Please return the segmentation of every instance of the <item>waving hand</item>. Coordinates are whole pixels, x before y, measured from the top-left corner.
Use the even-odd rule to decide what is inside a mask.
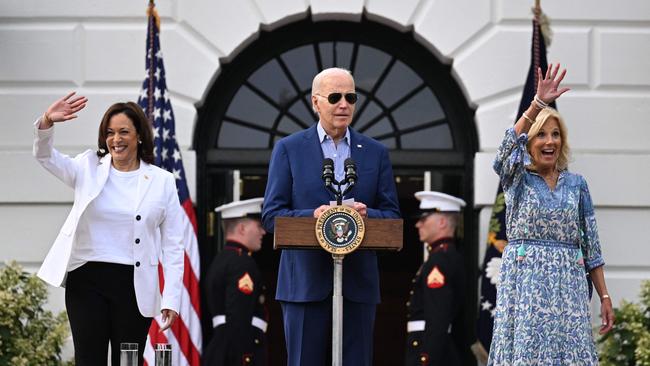
[[[67,95],[57,100],[52,104],[49,107],[43,116],[41,124],[41,128],[49,128],[56,122],[61,122],[76,118],[77,117],[76,113],[83,109],[86,105],[88,99],[83,96],[75,96],[76,92],[72,92]]]

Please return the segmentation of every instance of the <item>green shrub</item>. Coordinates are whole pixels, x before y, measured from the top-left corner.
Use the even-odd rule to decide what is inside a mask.
[[[55,316],[49,311],[44,310],[43,306],[47,299],[47,289],[45,284],[34,275],[24,272],[20,266],[13,262],[0,269],[0,365],[26,366],[31,365],[63,365],[68,363],[62,361],[60,354],[65,339],[69,334],[68,324],[66,314],[62,312]]]
[[[600,356],[600,362],[601,366],[650,366],[650,281],[644,281],[641,286],[641,292],[640,296],[641,300],[639,304],[622,301],[620,308],[615,308],[616,323],[611,331],[597,340]]]

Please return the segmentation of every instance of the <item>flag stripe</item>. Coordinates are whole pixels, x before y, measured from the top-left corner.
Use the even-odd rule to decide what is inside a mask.
[[[190,363],[192,365],[198,365],[200,361],[200,355],[199,351],[195,346],[191,339],[190,334],[186,325],[183,318],[179,317],[178,321],[172,326],[172,331],[183,353]]]
[[[185,268],[184,273],[183,280],[185,289],[188,290],[188,297],[190,298],[190,302],[196,313],[200,313],[199,284],[193,269],[188,255],[185,252],[184,261],[185,261],[184,268]]]

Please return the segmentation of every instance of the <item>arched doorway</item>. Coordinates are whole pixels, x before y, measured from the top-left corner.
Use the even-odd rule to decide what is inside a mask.
[[[451,73],[451,67],[442,63],[428,50],[416,41],[412,32],[400,32],[364,18],[359,22],[328,21],[313,22],[308,18],[271,31],[261,31],[259,36],[229,62],[223,64],[199,109],[194,141],[197,157],[199,240],[203,272],[219,249],[220,229],[212,225],[209,215],[216,206],[232,199],[232,172],[237,169],[243,182],[241,189],[242,199],[263,195],[271,151],[276,140],[309,126],[317,120],[311,109],[310,92],[312,78],[321,69],[334,66],[350,69],[355,77],[357,91],[360,96],[352,128],[376,139],[389,147],[405,226],[405,246],[401,253],[380,254],[382,302],[378,309],[375,336],[375,365],[401,365],[405,339],[405,306],[412,278],[422,261],[422,248],[418,241],[411,217],[418,207],[412,193],[423,189],[423,174],[431,171],[431,188],[462,197],[473,207],[473,160],[477,145],[473,114]],[[463,252],[469,279],[477,277],[476,213],[468,209],[465,215]],[[274,295],[279,253],[273,251],[269,234],[262,251],[255,256],[266,277],[269,300]],[[270,300],[269,307],[272,317],[269,329],[272,333],[270,350],[273,366],[285,358],[280,307]],[[477,286],[473,280],[467,290],[468,340],[473,335]]]

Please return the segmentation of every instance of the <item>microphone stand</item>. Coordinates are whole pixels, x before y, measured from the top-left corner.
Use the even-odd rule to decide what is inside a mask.
[[[343,338],[343,318],[342,273],[343,261],[344,255],[336,254],[332,254],[333,262],[333,282],[332,305],[332,366],[342,366]],[[357,180],[351,180],[346,176],[345,180],[340,182],[333,178],[331,184],[326,184],[327,189],[334,194],[337,202],[337,206],[342,206],[342,198],[352,189]],[[348,185],[342,193],[341,186],[347,181]],[[332,186],[336,184],[336,189]]]
[[[346,176],[346,179],[340,182],[333,178],[331,183],[324,186],[332,193],[333,193],[335,198],[337,202],[337,206],[342,206],[342,198],[348,193],[349,193],[354,186],[356,182],[354,181],[349,181]],[[349,184],[342,193],[341,186],[346,183]]]

